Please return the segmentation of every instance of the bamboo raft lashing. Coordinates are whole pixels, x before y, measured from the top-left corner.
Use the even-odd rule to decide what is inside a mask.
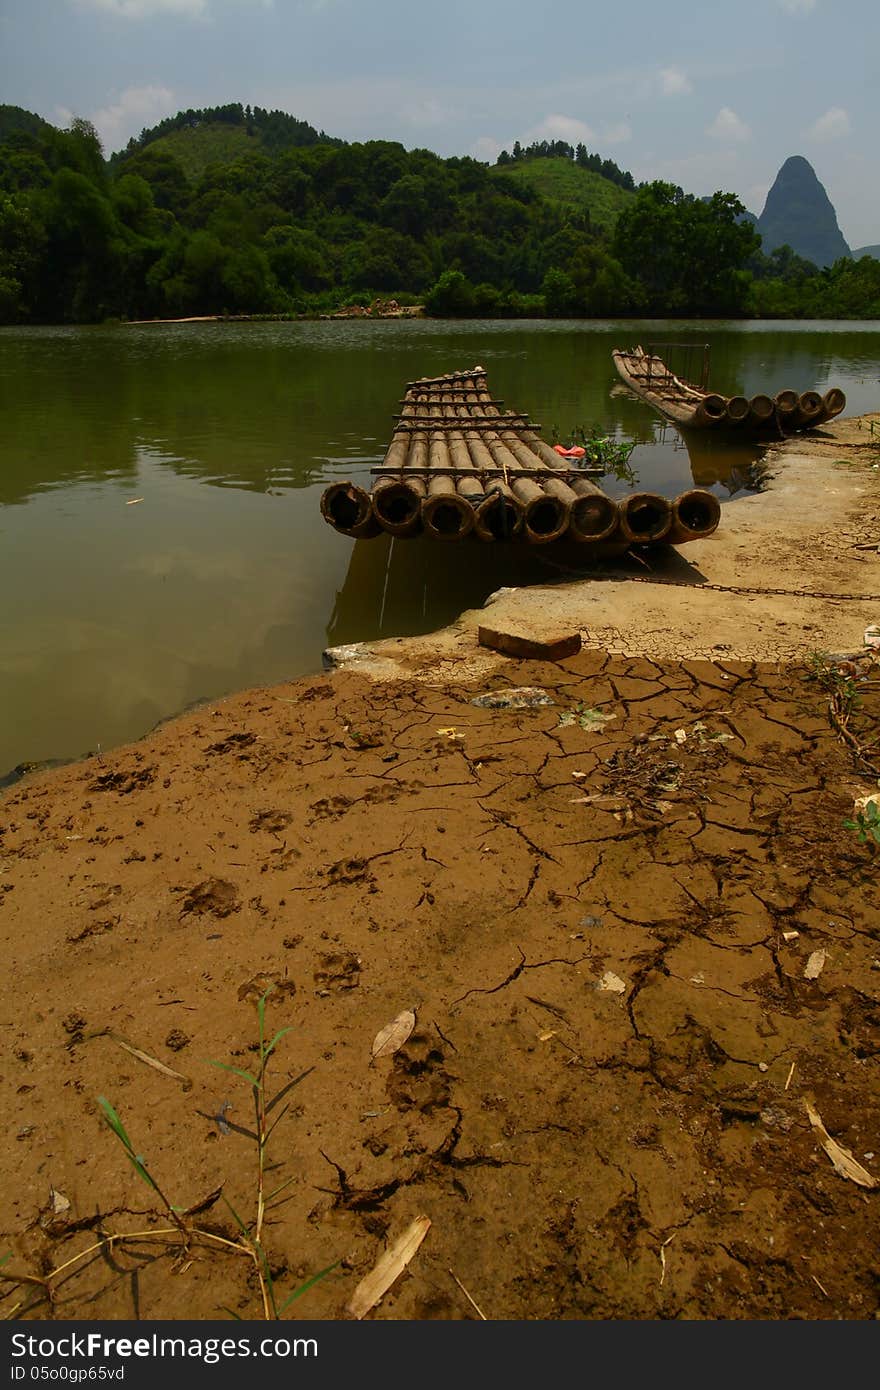
[[[539,545],[565,539],[576,542],[587,555],[619,554],[633,545],[678,544],[713,534],[721,511],[715,495],[695,488],[673,501],[655,493],[634,493],[618,501],[608,496],[596,483],[544,441],[527,415],[502,408],[505,403],[490,394],[484,367],[408,382],[384,461],[374,468],[371,491],[353,482],[333,483],[321,496],[321,513],[338,532],[359,539],[387,533],[402,539],[421,534],[442,543],[472,537],[486,543],[516,541]]]
[[[670,420],[684,428],[731,430],[759,439],[776,438],[829,421],[841,413],[847,404],[842,389],[833,386],[823,394],[811,390],[800,393],[790,389],[781,390],[774,397],[760,392],[750,398],[740,395],[727,397],[676,376],[660,356],[638,346],[631,350],[613,349],[612,358],[619,375],[631,391],[646,401]]]

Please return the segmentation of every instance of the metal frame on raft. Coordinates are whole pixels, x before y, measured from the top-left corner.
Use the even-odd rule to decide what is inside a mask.
[[[566,538],[601,554],[622,553],[632,545],[681,544],[712,535],[721,519],[718,499],[707,490],[691,489],[672,500],[653,492],[634,492],[616,501],[544,441],[527,415],[500,409],[504,403],[490,395],[484,367],[409,382],[384,461],[371,470],[374,476],[370,491],[348,480],[325,488],[320,505],[324,520],[343,535],[365,539],[386,532],[401,539],[422,534],[440,543],[475,538],[485,543],[515,541],[541,545]]]
[[[612,358],[619,375],[629,389],[682,428],[728,430],[757,439],[777,438],[825,423],[840,414],[846,406],[846,396],[840,388],[832,387],[823,394],[810,390],[799,393],[791,389],[779,390],[774,397],[760,392],[749,398],[742,395],[725,396],[708,390],[708,345],[703,345],[703,367],[699,386],[674,374],[665,360],[650,344],[648,350],[638,346],[631,350],[613,349]],[[661,350],[684,346],[680,344],[656,345]]]

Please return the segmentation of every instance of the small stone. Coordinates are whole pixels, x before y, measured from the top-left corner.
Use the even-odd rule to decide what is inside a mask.
[[[765,1062],[762,1061],[758,1063],[758,1068],[760,1072],[765,1073],[769,1070],[769,1065]]]
[[[544,638],[538,638],[481,625],[478,629],[478,644],[511,656],[520,658],[552,661],[556,662],[577,654],[581,648],[581,632],[560,634]]]

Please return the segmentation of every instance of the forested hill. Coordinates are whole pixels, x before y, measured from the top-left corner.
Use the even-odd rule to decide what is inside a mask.
[[[207,314],[312,314],[377,297],[424,303],[431,314],[487,316],[740,315],[757,312],[855,317],[880,316],[880,264],[870,257],[843,261],[823,273],[785,248],[764,259],[739,199],[720,191],[705,201],[659,181],[631,188],[631,176],[586,151],[531,149],[492,168],[471,158],[443,158],[390,141],[344,143],[291,116],[233,105],[181,114],[144,133],[109,161],[90,122],[75,118],[65,131],[18,107],[0,107],[0,323],[82,322]],[[557,164],[556,178],[583,177],[623,200],[612,220],[589,202],[540,188],[528,169]]]
[[[316,129],[308,123],[279,110],[268,111],[258,106],[231,103],[224,106],[200,109],[188,109],[158,123],[130,141],[124,150],[110,156],[110,167],[117,167],[129,157],[149,146],[156,146],[176,157],[190,180],[199,178],[211,163],[229,161],[255,151],[274,156],[288,149],[318,144],[343,145],[343,141]]]
[[[561,209],[588,214],[591,223],[596,229],[609,235],[613,233],[619,215],[632,202],[634,195],[601,175],[583,168],[564,156],[538,158],[521,163],[495,166],[492,172],[503,178],[511,179],[524,187],[529,188]]]

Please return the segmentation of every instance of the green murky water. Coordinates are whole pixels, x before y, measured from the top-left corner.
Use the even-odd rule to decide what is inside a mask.
[[[728,394],[843,386],[849,415],[877,408],[880,400],[880,324],[798,324],[343,321],[337,322],[0,330],[0,774],[25,760],[66,759],[132,739],[196,700],[321,669],[322,648],[343,642],[431,630],[502,586],[565,578],[544,548],[347,540],[320,521],[318,498],[329,481],[348,477],[369,484],[371,467],[382,458],[406,380],[483,364],[494,394],[540,423],[546,438],[594,425],[640,441],[632,460],[640,484],[672,496],[696,482],[727,500],[748,485],[755,451],[710,440],[685,443],[676,430],[618,388],[611,347],[672,341],[693,344],[692,371],[710,344],[710,385]]]

